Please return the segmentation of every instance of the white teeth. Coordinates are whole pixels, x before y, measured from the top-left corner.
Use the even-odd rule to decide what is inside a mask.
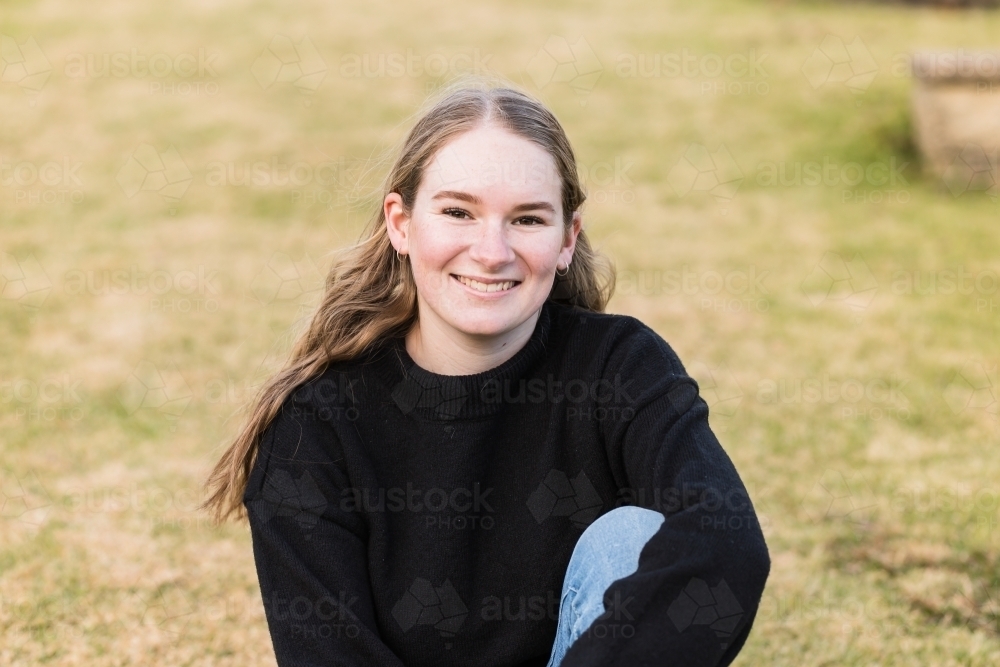
[[[504,291],[511,288],[515,284],[514,281],[507,281],[499,283],[485,284],[462,276],[458,276],[458,280],[474,289],[483,292],[487,292]]]

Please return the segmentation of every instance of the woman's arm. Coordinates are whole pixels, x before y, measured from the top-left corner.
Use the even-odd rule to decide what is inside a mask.
[[[403,662],[379,639],[367,569],[365,526],[358,513],[340,511],[340,490],[349,484],[340,464],[339,441],[330,423],[320,418],[324,413],[311,401],[297,401],[293,395],[266,431],[244,498],[248,512],[254,555],[265,611],[278,665],[282,667],[330,666],[375,667],[403,667]]]
[[[708,406],[666,341],[634,319],[637,325],[610,356],[605,377],[631,383],[627,387],[636,415],[630,420],[607,424],[605,434],[609,460],[616,477],[629,485],[621,491],[624,502],[660,511],[666,519],[642,551],[638,571],[612,584],[605,594],[605,613],[569,650],[562,667],[626,665],[729,665],[749,635],[770,568],[768,551],[748,494],[733,464],[708,426]]]

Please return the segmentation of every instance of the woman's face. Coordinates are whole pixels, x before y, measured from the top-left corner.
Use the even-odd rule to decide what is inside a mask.
[[[408,256],[418,292],[419,320],[425,325],[431,317],[436,331],[446,327],[470,336],[503,336],[529,321],[539,310],[551,291],[556,269],[568,267],[582,223],[579,212],[574,212],[572,229],[566,234],[561,205],[561,181],[553,158],[538,145],[499,127],[485,126],[461,134],[442,147],[426,167],[409,216],[403,210],[400,196],[392,192],[384,202],[388,233],[397,251]]]

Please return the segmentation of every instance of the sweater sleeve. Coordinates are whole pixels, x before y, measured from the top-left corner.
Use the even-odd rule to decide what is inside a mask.
[[[248,514],[255,562],[269,630],[279,667],[403,667],[402,661],[380,640],[368,576],[365,524],[357,513],[341,511],[340,492],[350,484],[342,467],[339,440],[327,414],[308,398],[310,392],[298,391],[290,397],[264,433],[244,497]]]
[[[603,377],[618,382],[634,411],[634,418],[607,424],[604,435],[612,472],[627,484],[620,497],[628,504],[658,510],[666,519],[642,550],[637,572],[614,582],[604,594],[605,613],[570,648],[561,667],[584,667],[689,665],[704,667],[730,664],[748,637],[770,569],[768,551],[749,496],[733,464],[708,425],[708,407],[672,349],[657,333],[632,317],[629,332],[610,353]]]

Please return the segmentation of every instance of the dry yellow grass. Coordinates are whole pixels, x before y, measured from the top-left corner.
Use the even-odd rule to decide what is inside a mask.
[[[712,423],[751,489],[775,562],[757,623],[738,665],[994,665],[1000,660],[998,389],[1000,298],[996,202],[983,192],[953,192],[918,174],[908,137],[909,89],[904,56],[915,48],[995,48],[1000,18],[995,12],[938,12],[897,6],[716,0],[700,3],[490,3],[474,6],[320,3],[181,3],[150,10],[125,2],[54,2],[6,4],[0,22],[3,44],[0,205],[0,665],[269,665],[273,659],[245,528],[214,528],[195,510],[203,477],[235,426],[233,415],[289,346],[288,331],[316,300],[330,252],[355,239],[368,215],[384,151],[400,138],[428,90],[472,66],[493,70],[543,98],[564,122],[588,179],[587,233],[618,262],[621,284],[610,310],[636,315],[656,328],[678,350],[712,406]],[[806,164],[837,165],[818,184],[809,181]],[[879,181],[880,168],[908,163],[891,182]],[[372,69],[411,55],[411,69]],[[856,185],[850,162],[876,171]],[[248,162],[262,180],[239,185]],[[300,70],[279,69],[291,53]]]

